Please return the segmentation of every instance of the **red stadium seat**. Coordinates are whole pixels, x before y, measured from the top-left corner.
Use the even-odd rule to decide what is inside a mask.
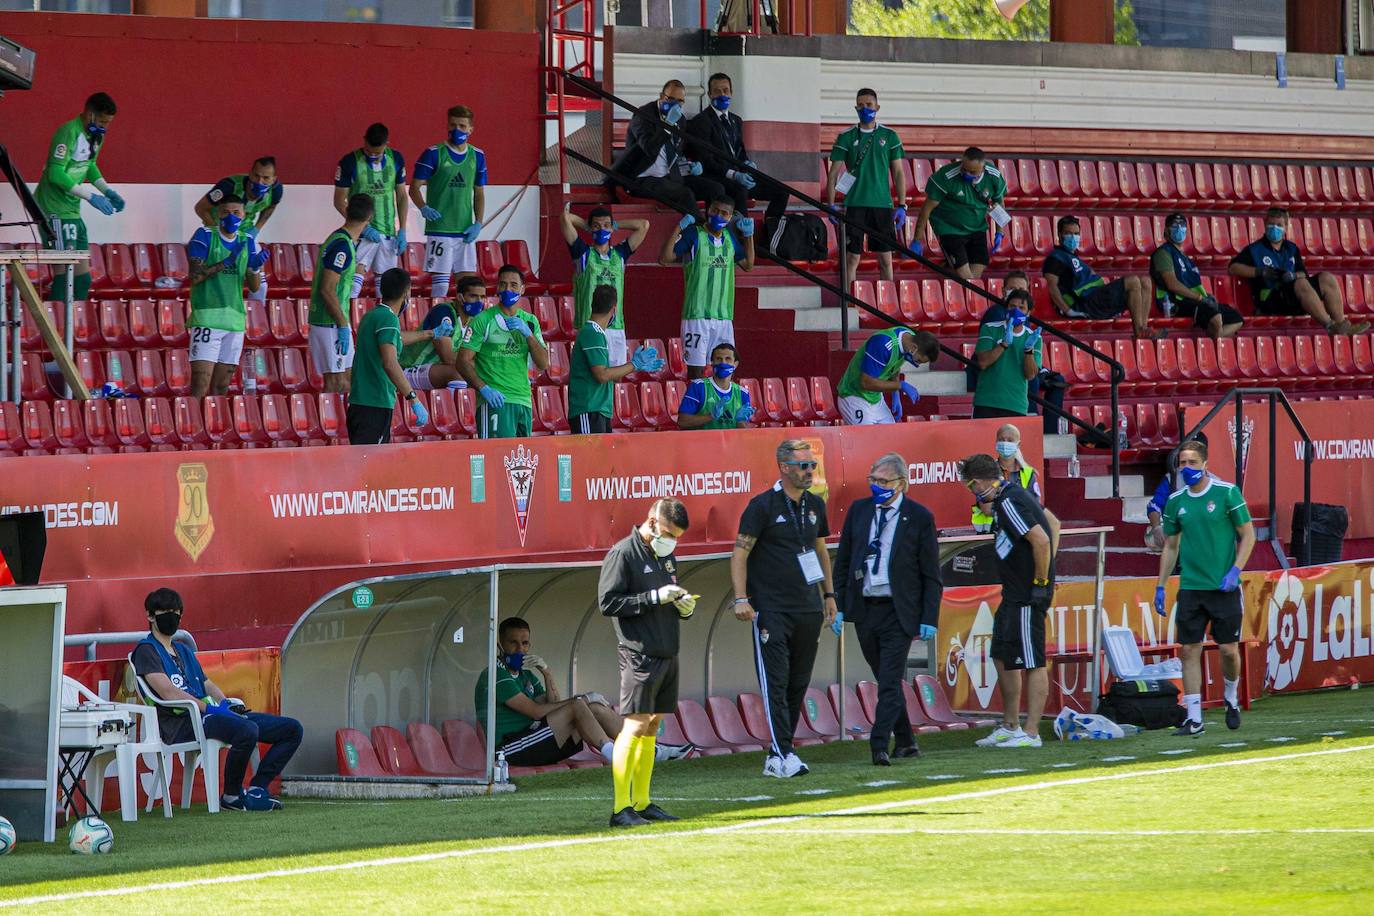
[[[54,429],[50,407],[45,401],[26,401],[21,404],[21,426],[26,446],[25,455],[49,455],[60,446]]]
[[[646,423],[651,429],[666,430],[676,427],[675,412],[671,411],[665,399],[662,383],[655,381],[639,382],[639,397],[641,409]]]
[[[110,407],[111,402],[104,399],[92,399],[81,402],[83,427],[89,444],[89,450],[93,452],[99,451],[110,452],[117,448],[120,443],[115,428],[112,411]]]
[[[1096,162],[1088,160],[1079,160],[1076,164],[1078,190],[1080,195],[1081,205],[1087,207],[1096,207],[1104,203],[1099,183],[1099,174]]]
[[[1020,205],[1024,207],[1035,207],[1044,205],[1050,201],[1041,188],[1036,160],[1023,158],[1017,161],[1017,182],[1020,187],[1022,195]]]
[[[189,334],[185,325],[186,317],[185,305],[179,301],[163,300],[158,302],[158,311],[157,318],[160,337],[164,345],[175,347],[186,347],[189,342]]]
[[[244,340],[246,345],[255,346],[264,346],[274,342],[269,322],[265,303],[248,298],[245,302],[245,331]]]
[[[787,401],[790,412],[798,423],[807,424],[817,423],[819,419],[816,414],[809,379],[802,377],[790,377],[785,380]]]
[[[534,391],[535,405],[535,427],[548,434],[563,435],[571,432],[569,420],[564,406],[563,387],[548,385],[540,385]]]
[[[296,437],[303,446],[320,446],[328,444],[320,423],[315,399],[311,394],[298,393],[289,395],[289,409],[291,425]]]
[[[235,430],[234,417],[228,397],[211,395],[204,398],[202,402],[202,410],[206,434],[213,449],[236,449],[241,447],[241,442]]]
[[[339,775],[361,777],[384,777],[390,775],[382,766],[377,757],[370,742],[362,732],[351,728],[336,729],[336,756]]]
[[[762,382],[763,401],[761,411],[769,421],[786,425],[795,421],[788,405],[787,389],[781,379],[775,378],[764,378]],[[759,409],[759,404],[752,405]]]
[[[299,321],[296,300],[286,299],[273,299],[268,302],[267,307],[269,332],[274,343],[279,346],[300,346],[307,343],[307,328],[302,326]]]
[[[393,727],[384,725],[376,725],[371,730],[372,744],[377,757],[386,773],[393,776],[421,776],[426,774],[420,766],[401,732]]]
[[[467,432],[463,429],[455,397],[455,391],[445,388],[430,392],[431,417],[436,433],[445,439],[453,440],[467,438]],[[539,407],[536,399],[536,414]]]
[[[99,325],[102,345],[111,348],[124,348],[133,345],[133,339],[129,326],[126,306],[124,302],[116,300],[106,300],[98,303]]]
[[[149,436],[152,451],[179,451],[182,443],[177,430],[175,417],[170,403],[165,397],[148,397],[143,400],[145,430]]]
[[[670,414],[675,418],[688,385],[686,381],[674,379],[664,383],[664,395],[667,408]]]
[[[1197,191],[1195,186],[1193,168],[1190,164],[1180,163],[1175,163],[1173,167],[1173,181],[1175,189],[1176,199],[1186,202],[1190,206],[1194,205],[1197,198]]]
[[[929,720],[922,709],[910,684],[903,680],[902,689],[906,714],[913,731],[916,735],[941,732],[941,726]],[[865,716],[871,720],[876,713],[877,699],[877,683],[867,680],[858,682],[856,691]]]
[[[234,430],[245,447],[256,447],[266,444],[270,441],[263,424],[258,397],[251,395],[234,395],[231,401]]]
[[[114,430],[121,444],[120,451],[140,452],[145,451],[150,442],[146,429],[139,401],[135,399],[122,399],[114,401]]]
[[[560,385],[567,385],[569,381],[571,365],[568,344],[560,341],[556,341],[548,344],[549,356],[548,368],[543,373],[551,384]]]
[[[347,444],[348,436],[345,407],[343,396],[337,393],[319,393],[318,398],[318,404],[321,427],[326,437],[333,444]]]
[[[502,252],[504,261],[518,268],[525,274],[527,282],[535,277],[535,268],[532,263],[527,242],[523,239],[511,239],[501,243]]]
[[[12,457],[24,451],[29,445],[24,437],[20,406],[9,401],[0,401],[0,453],[7,457]]]
[[[180,396],[173,399],[172,408],[176,431],[184,449],[205,449],[211,444],[207,434],[201,412],[200,403],[197,399],[187,396]]]
[[[801,721],[805,722],[822,740],[827,743],[838,740],[841,736],[841,728],[829,701],[825,694],[817,688],[808,686],[803,704]]]
[[[156,245],[156,253],[161,266],[162,276],[168,277],[177,282],[177,288],[156,288],[153,293],[154,298],[177,298],[184,294],[185,287],[189,274],[189,263],[184,244],[179,242]]]
[[[1138,434],[1138,442],[1141,447],[1152,448],[1160,445],[1158,422],[1154,404],[1139,403],[1134,406],[1135,423]]]
[[[558,318],[558,309],[556,301],[551,296],[537,296],[527,299],[530,305],[530,310],[538,319],[542,333],[546,342],[567,340],[572,339],[565,329],[561,327]]]
[[[160,347],[163,342],[159,325],[157,304],[151,298],[131,301],[128,306],[128,322],[133,344],[142,347]]]
[[[614,385],[613,400],[613,428],[621,430],[636,431],[645,431],[649,429],[642,414],[634,386],[628,383],[619,382]]]
[[[873,282],[865,280],[855,280],[851,282],[850,295],[864,304],[874,309],[878,309],[876,290]],[[859,316],[860,327],[880,328],[887,325],[879,317],[864,309],[859,309]]]
[[[189,354],[186,349],[176,348],[164,351],[165,355],[164,360],[165,376],[169,390],[172,395],[183,395],[189,393],[191,384],[191,372],[189,360]]]
[[[477,264],[477,272],[484,282],[492,285],[496,282],[498,272],[502,264],[502,254],[499,242],[487,240],[477,242],[476,256]]]
[[[304,358],[299,350],[292,348],[285,348],[280,351],[280,382],[284,390],[290,393],[308,392],[312,390],[309,372]]]
[[[772,747],[773,742],[771,728],[765,709],[762,697],[754,693],[743,693],[739,695],[737,703],[741,718],[749,735],[766,748]],[[813,746],[822,742],[808,729],[806,734],[799,733],[794,736],[793,744],[798,747]]]
[[[737,706],[725,697],[713,696],[706,699],[706,710],[713,729],[723,743],[738,752],[764,749],[764,744],[750,734],[744,723]]]
[[[944,727],[963,725],[975,728],[990,727],[997,723],[991,719],[983,719],[973,720],[957,716],[953,711],[939,683],[929,675],[917,675],[914,680],[914,687],[919,703],[930,720]]]
[[[867,737],[872,730],[873,720],[867,717],[854,688],[842,686],[838,684],[829,684],[826,692],[828,701],[837,720],[842,722],[844,734],[858,738]],[[841,697],[843,689],[844,714],[842,720],[840,715]]]
[[[292,420],[289,402],[285,395],[278,394],[265,394],[260,397],[260,409],[263,427],[267,437],[274,447],[288,447],[297,445],[299,441]]]
[[[1085,206],[1085,201],[1080,190],[1077,166],[1073,160],[1056,160],[1054,163],[1059,185],[1059,206],[1073,209]]]
[[[22,400],[38,400],[51,401],[56,396],[49,385],[42,358],[36,353],[24,353],[21,362],[21,377],[20,392]],[[89,379],[86,384],[91,387]],[[4,368],[8,371],[8,366]]]
[[[455,763],[438,731],[429,722],[408,723],[406,731],[407,742],[420,769],[429,774],[452,777],[477,775],[475,771],[468,771],[461,768]]]
[[[58,400],[52,404],[52,425],[59,448],[84,451],[90,444],[85,431],[82,419],[81,401],[71,400]],[[3,437],[3,430],[0,430],[0,450],[8,447]]]
[[[155,350],[138,350],[136,354],[136,376],[138,389],[146,396],[164,397],[171,393],[165,377],[163,361],[160,352]]]
[[[97,297],[125,298],[143,294],[144,287],[137,278],[132,251],[127,243],[106,243],[99,246],[104,267],[104,278],[100,288],[101,292]]]
[[[713,755],[713,751],[723,750],[727,753],[734,753],[763,750],[761,745],[752,741],[737,745],[718,736],[705,708],[695,700],[679,698],[676,714],[681,725],[684,736],[704,754]]]

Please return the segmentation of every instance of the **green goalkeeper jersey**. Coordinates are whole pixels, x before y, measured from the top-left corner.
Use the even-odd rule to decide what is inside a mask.
[[[503,320],[504,314],[500,308],[488,308],[472,318],[465,329],[461,348],[475,351],[475,368],[477,376],[486,384],[492,386],[503,395],[507,403],[532,408],[532,400],[529,370],[529,345],[524,335],[507,329]],[[523,320],[532,330],[533,334],[543,344],[542,334],[538,320],[533,314],[522,309],[517,309],[514,316]]]
[[[92,141],[83,123],[82,117],[78,116],[60,126],[54,134],[50,144],[47,161],[34,194],[36,202],[48,216],[66,219],[79,219],[81,199],[73,190],[86,182],[95,182],[103,180],[96,162],[104,141]]]

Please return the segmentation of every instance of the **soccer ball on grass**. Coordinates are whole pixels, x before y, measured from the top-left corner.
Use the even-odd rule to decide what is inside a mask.
[[[113,831],[105,821],[95,816],[86,816],[75,822],[69,830],[69,848],[74,853],[86,855],[104,854],[113,851]]]

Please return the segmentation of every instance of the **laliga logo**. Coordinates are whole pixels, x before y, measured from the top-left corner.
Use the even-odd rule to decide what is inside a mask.
[[[947,686],[953,686],[957,683],[959,667],[962,663],[981,707],[986,708],[991,698],[996,685],[996,670],[989,653],[993,630],[993,614],[987,602],[982,602],[966,639],[961,645],[957,635],[951,638],[945,666],[945,678]]]
[[[533,488],[540,456],[520,444],[508,457],[503,458],[503,463],[506,470],[521,546],[525,544]]]
[[[1247,418],[1243,420],[1241,434],[1241,468],[1243,474],[1248,466],[1248,455],[1252,439],[1255,424],[1253,419]],[[1234,444],[1236,433],[1236,426],[1234,418],[1227,420],[1228,441]]]
[[[1279,580],[1269,601],[1268,620],[1269,643],[1267,653],[1266,678],[1275,690],[1281,690],[1293,684],[1297,679],[1305,653],[1308,636],[1308,614],[1301,581],[1285,573]]]

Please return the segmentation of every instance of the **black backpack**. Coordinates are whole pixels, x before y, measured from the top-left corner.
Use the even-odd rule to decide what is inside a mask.
[[[766,242],[770,250],[779,258],[794,261],[814,261],[825,260],[828,254],[827,235],[823,220],[813,214],[791,213],[765,223]]]
[[[1096,712],[1120,724],[1131,724],[1146,729],[1157,729],[1181,725],[1186,717],[1186,711],[1178,702],[1179,690],[1172,682],[1165,680],[1118,680],[1111,684],[1106,694],[1101,697]]]

